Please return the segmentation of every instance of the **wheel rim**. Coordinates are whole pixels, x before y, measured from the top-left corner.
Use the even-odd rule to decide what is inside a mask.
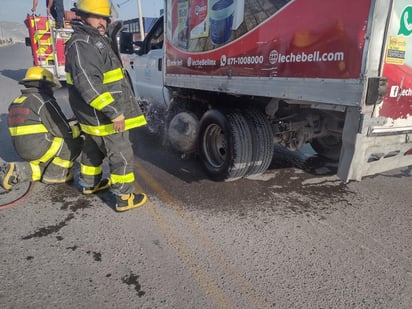
[[[224,163],[226,159],[227,149],[227,144],[225,138],[224,133],[220,126],[215,124],[211,124],[206,128],[204,136],[202,146],[205,158],[209,164],[215,168],[221,167]]]

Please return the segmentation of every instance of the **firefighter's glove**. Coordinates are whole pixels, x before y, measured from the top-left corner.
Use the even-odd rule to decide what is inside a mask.
[[[72,118],[68,119],[69,124],[72,134],[72,138],[75,139],[81,136],[82,132],[79,124],[76,118]]]
[[[113,129],[114,127],[115,132],[123,132],[125,128],[125,118],[123,114],[121,114],[121,115],[112,120],[113,124]]]
[[[71,126],[72,135],[73,139],[75,139],[79,137],[80,137],[81,133],[81,130],[79,125],[78,124],[72,125]]]

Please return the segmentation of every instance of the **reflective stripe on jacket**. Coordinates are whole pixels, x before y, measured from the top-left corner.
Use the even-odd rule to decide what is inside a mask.
[[[119,56],[111,46],[111,41],[108,37],[100,35],[97,29],[79,22],[72,24],[74,32],[70,39],[66,44],[66,75],[69,88],[69,98],[70,104],[84,132],[93,135],[103,136],[116,133],[113,128],[112,120],[123,114],[126,120],[126,130],[144,125],[146,121],[134,97],[130,84],[123,71],[123,67]]]
[[[30,161],[39,159],[49,150],[56,138],[72,138],[73,132],[63,112],[53,96],[52,91],[41,91],[37,88],[29,88],[21,90],[22,94],[11,103],[8,110],[8,127],[16,152],[25,160]]]

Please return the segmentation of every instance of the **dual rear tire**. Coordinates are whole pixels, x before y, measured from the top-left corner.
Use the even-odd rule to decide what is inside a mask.
[[[230,181],[245,177],[253,176],[261,174],[266,171],[270,164],[273,156],[273,135],[270,126],[263,113],[254,109],[250,109],[243,111],[233,111],[225,114],[219,110],[213,109],[206,112],[201,119],[199,133],[199,144],[200,156],[204,169],[211,179],[218,181]]]

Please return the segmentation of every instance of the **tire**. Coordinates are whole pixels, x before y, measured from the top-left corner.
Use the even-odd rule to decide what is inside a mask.
[[[310,143],[312,147],[318,154],[320,156],[335,162],[339,161],[340,154],[342,146],[342,140],[340,137],[333,135],[328,135],[330,136],[326,136],[318,138],[313,139]]]
[[[203,116],[200,123],[199,138],[199,143],[200,157],[203,167],[210,178],[216,181],[232,181],[243,177],[249,169],[252,157],[252,140],[251,135],[247,121],[240,112],[232,112],[225,115],[217,110],[209,110]]]
[[[274,151],[273,136],[272,130],[269,123],[266,118],[264,114],[258,110],[254,109],[247,109],[244,115],[248,123],[251,134],[252,140],[252,156],[251,163],[249,169],[246,174],[246,176],[252,176],[259,175],[263,173],[267,170],[271,163],[273,156]]]

